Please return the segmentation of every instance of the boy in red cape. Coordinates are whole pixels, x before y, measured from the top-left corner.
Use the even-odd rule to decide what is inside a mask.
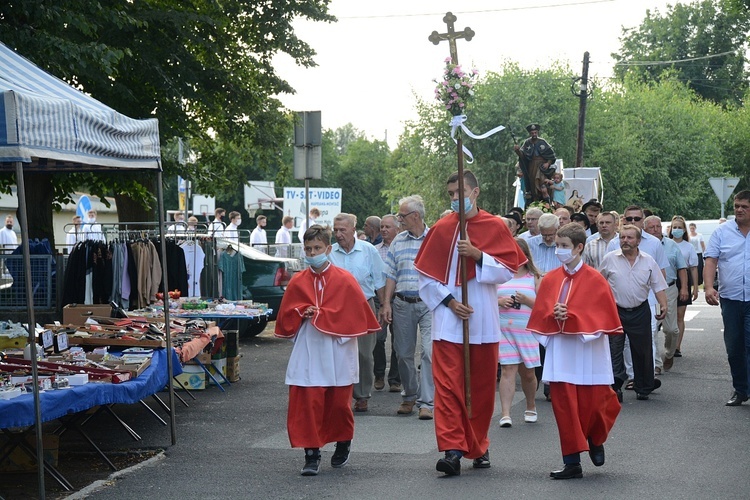
[[[331,230],[315,224],[306,231],[303,238],[306,263],[309,267],[293,276],[283,297],[277,319],[275,333],[277,337],[295,339],[284,382],[290,386],[287,426],[291,446],[305,448],[305,464],[300,474],[306,476],[318,475],[320,468],[320,448],[330,442],[337,442],[331,461],[332,467],[341,468],[348,462],[351,443],[354,433],[354,419],[350,404],[354,384],[359,380],[358,347],[355,337],[378,331],[381,327],[368,304],[356,279],[348,272],[331,264],[327,257],[331,250]]]
[[[623,334],[615,301],[608,283],[599,272],[582,262],[581,257],[585,245],[586,235],[584,229],[576,223],[569,223],[559,229],[556,235],[556,254],[563,266],[547,273],[541,282],[527,327],[546,349],[542,381],[550,384],[550,395],[560,438],[564,467],[549,474],[554,479],[582,478],[580,453],[587,450],[594,465],[602,466],[605,459],[603,446],[621,408],[615,392],[611,387],[614,380],[607,334]]]
[[[428,232],[413,264],[419,275],[419,294],[432,313],[433,375],[435,385],[434,412],[435,431],[439,450],[445,452],[445,457],[437,461],[436,469],[449,476],[460,475],[462,457],[473,459],[473,468],[490,468],[488,433],[494,407],[500,329],[497,311],[497,284],[510,280],[520,265],[526,262],[526,257],[515,242],[506,224],[499,218],[477,208],[476,201],[480,192],[475,175],[469,170],[464,170],[464,193],[458,191],[458,173],[450,175],[446,187],[454,213],[441,218]],[[470,375],[472,402],[472,418],[468,417],[464,387],[464,354],[462,322],[466,318],[469,322]],[[458,255],[466,257],[468,306],[462,304]],[[459,224],[458,205],[459,197],[465,198],[467,240],[459,240]]]

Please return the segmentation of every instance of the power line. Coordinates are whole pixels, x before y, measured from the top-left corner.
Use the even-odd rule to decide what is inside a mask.
[[[454,14],[475,14],[490,13],[512,11],[519,11],[537,9],[543,9],[595,4],[602,3],[610,3],[618,0],[589,0],[559,4],[540,5],[519,7],[511,7],[495,9],[477,10],[455,11]],[[369,16],[337,16],[337,19],[371,19],[388,18],[411,17],[437,16],[444,15],[443,11],[439,13],[433,12],[431,13],[399,14],[367,15]]]
[[[725,56],[725,55],[734,54],[741,49],[735,49],[733,50],[716,54],[683,59],[663,61],[634,61],[618,62],[613,66],[639,66],[660,65],[664,65],[708,59]]]

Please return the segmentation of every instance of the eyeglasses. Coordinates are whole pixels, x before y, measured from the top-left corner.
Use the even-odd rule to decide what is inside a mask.
[[[396,215],[397,218],[401,220],[405,219],[407,217],[412,214],[416,212],[416,210],[415,210],[406,214],[402,214],[400,213]]]
[[[629,222],[634,222],[632,221],[638,222],[644,219],[643,218],[643,217],[636,216],[634,217],[625,217],[624,219]]]

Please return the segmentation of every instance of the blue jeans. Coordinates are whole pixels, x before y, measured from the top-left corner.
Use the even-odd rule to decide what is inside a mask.
[[[749,379],[750,371],[750,301],[740,301],[720,298],[720,302],[724,327],[724,340],[734,389],[740,396],[747,396],[750,383]]]

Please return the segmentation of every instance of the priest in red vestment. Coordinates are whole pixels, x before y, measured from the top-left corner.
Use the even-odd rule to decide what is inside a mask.
[[[331,461],[332,467],[342,467],[348,462],[351,444],[354,433],[354,421],[350,402],[354,385],[359,379],[357,337],[381,330],[380,326],[355,278],[347,271],[331,264],[327,257],[331,250],[331,230],[315,224],[304,233],[305,260],[309,267],[293,276],[284,295],[277,318],[275,336],[294,339],[294,344],[287,369],[285,382],[289,387],[289,400],[287,427],[291,446],[305,449],[305,462],[301,474],[307,476],[318,475],[320,467],[320,448],[330,442],[337,442]]]
[[[611,288],[601,274],[580,260],[586,240],[585,230],[575,222],[559,228],[556,235],[556,255],[564,265],[548,273],[542,279],[527,326],[546,349],[542,381],[550,384],[550,396],[559,434],[564,467],[549,474],[554,479],[582,478],[580,452],[588,451],[594,466],[604,465],[604,444],[621,408],[616,393],[611,387],[614,381],[607,335],[623,333]]]
[[[458,173],[451,175],[447,182],[447,189],[454,212],[440,219],[429,231],[416,257],[414,265],[419,274],[419,294],[432,313],[433,377],[435,383],[434,418],[438,448],[446,454],[437,462],[436,469],[448,475],[460,475],[462,456],[472,459],[474,468],[490,467],[488,433],[494,406],[500,334],[496,286],[512,278],[518,267],[527,261],[502,219],[477,208],[476,201],[480,191],[475,175],[467,169],[464,173],[464,193],[458,191]],[[468,415],[464,390],[464,354],[462,321],[469,320],[472,417]],[[467,280],[468,306],[463,306],[459,268],[460,256],[467,257]],[[459,196],[464,197],[468,240],[459,240],[459,222],[458,209]]]

